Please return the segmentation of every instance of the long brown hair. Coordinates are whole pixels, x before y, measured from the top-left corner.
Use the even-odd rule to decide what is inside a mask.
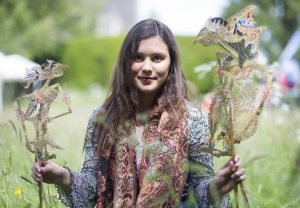
[[[150,19],[146,19],[136,24],[128,33],[122,45],[116,66],[114,70],[112,80],[110,92],[108,97],[101,106],[101,110],[97,117],[94,129],[94,140],[102,147],[104,140],[108,134],[116,141],[117,131],[118,127],[127,120],[131,119],[135,120],[137,109],[139,104],[138,93],[132,82],[133,76],[130,69],[135,55],[136,55],[140,42],[145,39],[155,36],[160,36],[164,41],[168,47],[171,61],[168,76],[165,83],[162,87],[158,96],[155,110],[158,112],[166,111],[171,115],[173,123],[176,125],[179,121],[179,119],[185,109],[184,106],[184,100],[187,99],[187,89],[184,76],[181,68],[178,51],[174,35],[166,25],[156,20]]]

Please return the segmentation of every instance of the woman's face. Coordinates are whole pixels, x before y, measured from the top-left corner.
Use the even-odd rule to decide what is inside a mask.
[[[131,69],[133,73],[133,83],[140,93],[145,94],[150,94],[157,93],[165,82],[167,78],[171,62],[168,47],[161,37],[155,36],[141,41],[138,48],[137,53],[134,57],[132,64]]]

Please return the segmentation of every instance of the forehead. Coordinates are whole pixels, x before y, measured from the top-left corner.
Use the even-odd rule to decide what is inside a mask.
[[[138,53],[168,53],[168,47],[164,40],[159,36],[154,36],[140,41],[138,49]]]

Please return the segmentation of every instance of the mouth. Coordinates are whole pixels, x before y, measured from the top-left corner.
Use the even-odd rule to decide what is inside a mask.
[[[153,80],[156,80],[158,78],[152,77],[139,76],[138,78],[139,80],[149,82]]]

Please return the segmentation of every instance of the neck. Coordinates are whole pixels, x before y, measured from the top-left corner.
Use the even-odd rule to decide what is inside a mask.
[[[157,98],[157,93],[144,94],[140,93],[139,94],[139,101],[138,112],[140,113],[149,112],[147,111],[152,111],[155,104],[156,104]]]

